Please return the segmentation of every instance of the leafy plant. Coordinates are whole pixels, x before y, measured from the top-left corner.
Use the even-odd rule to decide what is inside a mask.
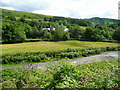
[[[120,59],[116,60],[114,60],[106,61],[104,60],[100,62],[96,62],[87,64],[84,64],[77,66],[74,64],[68,62],[64,62],[58,63],[54,65],[50,65],[46,66],[48,68],[44,70],[33,70],[31,66],[27,68],[21,69],[23,68],[11,69],[3,69],[2,72],[2,78],[1,80],[2,88],[19,88],[17,89],[24,88],[35,88],[54,89],[77,89],[88,88],[107,89],[119,89],[119,85],[118,87],[119,81],[118,77],[120,73],[118,66],[118,62],[120,62]]]

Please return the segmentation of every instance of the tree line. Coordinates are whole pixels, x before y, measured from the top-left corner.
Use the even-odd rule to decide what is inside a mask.
[[[42,19],[29,19],[25,17],[25,15],[16,20],[16,17],[12,16],[2,16],[2,42],[5,43],[11,43],[22,42],[26,40],[27,39],[38,39],[54,41],[60,41],[73,39],[75,40],[79,40],[96,41],[110,41],[115,40],[120,41],[120,24],[118,23],[110,24],[106,25],[102,25],[97,23],[92,23],[86,20],[82,19],[65,18],[63,17],[48,17],[50,18],[44,17],[42,21]],[[82,26],[86,28],[84,28],[80,27]]]

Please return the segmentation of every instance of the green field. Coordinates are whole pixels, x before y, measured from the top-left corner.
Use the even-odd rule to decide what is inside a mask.
[[[74,41],[67,41],[51,42],[46,41],[34,42],[19,43],[13,44],[6,44],[0,45],[0,48],[2,48],[2,53],[3,55],[10,54],[22,53],[29,52],[33,52],[44,51],[59,50],[63,50],[69,48],[73,48],[71,49],[75,48],[79,48],[83,49],[81,48],[96,47],[103,47],[110,46],[108,47],[112,46],[116,46],[120,44],[116,43],[102,42],[94,42],[82,41],[78,41],[72,40]]]

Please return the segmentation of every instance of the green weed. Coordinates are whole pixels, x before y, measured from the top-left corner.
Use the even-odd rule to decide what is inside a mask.
[[[64,63],[62,62],[55,65],[48,65],[46,70],[34,70],[30,67],[25,69],[19,69],[21,68],[15,69],[8,69],[2,70],[2,81],[1,79],[2,88],[35,88],[54,89],[74,89],[87,88],[91,88],[110,89],[119,89],[119,87],[118,85],[120,81],[119,81],[118,77],[120,74],[118,67],[118,62],[120,62],[120,59],[116,60],[114,60],[106,61],[104,60],[100,62],[96,62],[88,64],[84,64],[77,66],[74,65],[74,64],[67,62]]]

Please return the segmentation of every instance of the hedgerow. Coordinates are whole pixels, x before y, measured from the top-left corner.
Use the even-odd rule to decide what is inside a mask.
[[[120,51],[120,46],[117,46],[113,47],[104,47],[94,48],[78,49],[71,49],[69,48],[65,50],[50,51],[46,52],[28,52],[24,54],[7,55],[3,55],[2,58],[2,63],[4,64],[13,63],[28,62],[43,62],[44,60],[49,61],[50,59],[52,60],[54,58],[62,59],[63,58],[67,58],[69,59],[81,57],[85,57],[91,55],[98,54],[102,52],[111,51]]]

